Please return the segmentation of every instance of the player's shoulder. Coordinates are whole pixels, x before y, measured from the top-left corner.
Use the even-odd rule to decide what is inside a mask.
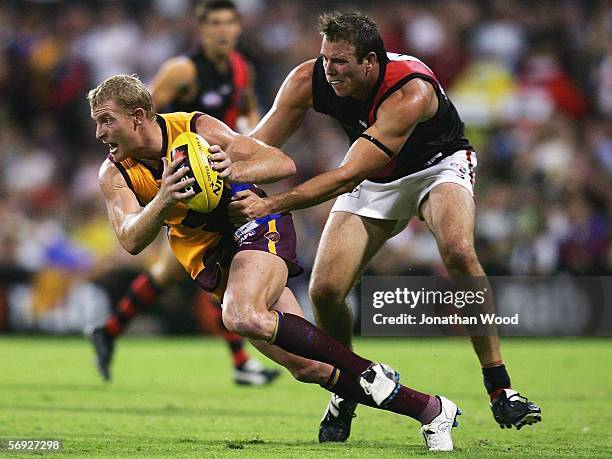
[[[429,99],[436,93],[431,83],[423,79],[417,77],[408,81],[395,91],[395,97],[405,100],[426,98]]]
[[[162,67],[169,68],[183,68],[192,67],[195,65],[193,60],[190,56],[186,55],[178,55],[168,59],[163,62]]]
[[[387,64],[385,72],[385,80],[384,87],[394,86],[402,80],[407,79],[408,81],[398,88],[396,98],[418,98],[425,97],[430,98],[434,95],[439,84],[432,70],[418,58],[407,55],[388,53],[390,59]]]
[[[222,134],[227,134],[233,132],[227,125],[220,120],[212,116],[202,112],[195,112],[193,116],[197,116],[193,125],[196,133],[208,139],[211,138],[216,138]],[[214,140],[213,143],[217,143]]]
[[[312,80],[316,59],[312,59],[296,66],[289,74],[286,79],[280,92],[281,96],[279,104],[286,104],[291,106],[300,107],[307,109],[312,107]]]
[[[104,160],[99,169],[98,178],[99,182],[102,187],[107,186],[111,184],[115,186],[127,183],[125,179],[124,174],[134,166],[134,160],[129,159],[119,162],[116,161],[109,156]]]
[[[302,63],[297,66],[290,72],[289,77],[292,80],[297,84],[303,84],[307,83],[310,84],[313,75],[316,59],[312,59]]]
[[[193,60],[188,56],[183,55],[179,56],[173,57],[163,63],[161,68],[164,73],[171,76],[179,78],[194,78],[196,71],[196,66]]]
[[[118,185],[122,185],[122,181],[125,181],[115,161],[108,158],[100,165],[98,177],[99,186],[106,196],[113,191]]]
[[[378,118],[388,120],[389,116],[393,119],[402,119],[408,121],[414,118],[418,121],[422,121],[431,117],[437,108],[435,101],[435,90],[429,82],[419,78],[415,78],[410,80],[394,91],[383,101],[378,110]],[[384,114],[388,114],[385,118]]]
[[[99,169],[98,178],[100,182],[109,179],[112,175],[118,171],[112,160],[110,158],[106,158],[102,163]]]

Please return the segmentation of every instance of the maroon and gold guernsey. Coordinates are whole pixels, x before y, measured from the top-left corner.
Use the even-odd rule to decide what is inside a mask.
[[[227,216],[227,206],[231,197],[231,185],[226,182],[224,192],[218,206],[210,213],[199,213],[180,202],[173,207],[165,223],[170,246],[177,259],[190,275],[204,289],[212,292],[220,298],[227,279],[227,269],[234,254],[241,250],[261,250],[277,255],[287,262],[290,276],[301,274],[302,269],[297,262],[295,252],[295,231],[290,213],[272,218],[263,225],[253,225],[239,239],[235,238],[236,229],[231,225]],[[163,169],[161,161],[156,169],[144,161],[132,158],[117,162],[109,155],[109,160],[118,168],[130,189],[134,192],[141,206],[146,206],[158,193],[160,187]],[[204,114],[200,112],[177,112],[165,114],[156,115],[163,134],[163,144],[161,155],[167,156],[170,147],[176,137],[185,132],[196,132],[195,124],[197,119]],[[261,190],[250,184],[249,188],[260,195],[266,195]]]
[[[168,239],[175,256],[194,279],[204,269],[203,256],[207,249],[217,244],[222,238],[218,225],[213,225],[210,232],[206,230],[206,214],[199,214],[188,207],[183,203],[178,203],[171,209],[170,214],[165,223],[168,227]],[[115,164],[121,172],[130,188],[134,193],[142,206],[148,204],[156,195],[160,187],[163,165],[156,169],[143,161],[130,158]],[[202,114],[198,112],[177,112],[157,116],[163,135],[163,143],[162,154],[166,155],[175,138],[184,132],[195,131],[195,121]]]

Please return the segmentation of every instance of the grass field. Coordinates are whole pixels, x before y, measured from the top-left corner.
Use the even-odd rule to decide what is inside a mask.
[[[100,382],[92,364],[92,352],[86,340],[74,338],[1,337],[0,342],[0,437],[63,438],[65,455],[77,456],[236,457],[398,457],[426,455],[415,421],[390,413],[360,406],[350,441],[345,444],[318,444],[316,439],[318,424],[329,394],[317,387],[296,383],[286,372],[274,385],[262,388],[239,387],[230,382],[231,374],[227,351],[217,339],[126,338],[119,343],[114,369],[114,381],[108,385]],[[464,411],[459,428],[454,431],[455,457],[595,456],[612,458],[612,380],[609,366],[612,359],[611,340],[558,339],[554,340],[505,340],[504,351],[514,384],[543,407],[543,422],[518,432],[499,429],[491,418],[479,371],[468,342],[455,339],[357,339],[354,347],[365,356],[390,363],[401,372],[404,384],[429,392],[442,393],[456,402]]]

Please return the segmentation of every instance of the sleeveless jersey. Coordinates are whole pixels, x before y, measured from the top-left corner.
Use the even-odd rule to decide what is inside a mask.
[[[360,100],[350,97],[338,97],[330,84],[326,81],[322,56],[317,59],[314,66],[312,83],[313,107],[315,111],[337,118],[352,143],[369,127],[376,122],[378,107],[393,93],[414,78],[420,78],[430,83],[434,88],[439,104],[437,112],[431,119],[418,124],[397,153],[385,167],[367,179],[377,182],[389,182],[426,168],[457,151],[472,148],[464,134],[464,126],[454,106],[448,98],[431,70],[415,57],[387,52],[389,61],[380,63],[380,77],[367,100]]]
[[[196,212],[180,202],[173,207],[165,222],[170,245],[177,259],[194,279],[205,267],[204,259],[207,250],[219,244],[231,243],[233,232],[233,227],[227,219],[227,205],[231,196],[231,192],[224,192],[220,203],[212,212],[204,214]],[[144,207],[155,197],[159,190],[163,169],[161,161],[157,169],[144,161],[132,158],[117,162],[108,157],[119,170],[130,188],[136,196],[140,204]],[[157,120],[161,127],[163,138],[163,145],[160,157],[166,155],[175,138],[182,133],[189,131],[195,132],[195,122],[202,113],[196,112],[188,113],[180,112],[157,115]]]
[[[244,92],[249,82],[249,67],[245,59],[236,51],[231,53],[229,59],[230,63],[228,71],[224,73],[219,72],[212,62],[205,57],[203,50],[199,50],[188,56],[196,67],[196,82],[197,90],[195,98],[191,100],[182,100],[171,103],[168,108],[171,112],[190,112],[194,110],[202,112],[221,120],[231,128],[236,130],[236,122],[240,112],[244,112],[246,102]]]

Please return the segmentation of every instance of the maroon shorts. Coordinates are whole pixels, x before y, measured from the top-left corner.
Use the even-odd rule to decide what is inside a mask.
[[[236,253],[247,250],[254,250],[266,252],[276,255],[283,259],[287,265],[289,277],[299,276],[303,270],[296,257],[296,236],[293,221],[290,214],[283,214],[262,223],[250,222],[237,229],[233,234],[226,234],[216,246],[207,251],[204,257],[204,263],[205,269],[198,274],[195,280],[201,288],[214,294],[218,299],[222,298],[227,282],[231,261]]]

